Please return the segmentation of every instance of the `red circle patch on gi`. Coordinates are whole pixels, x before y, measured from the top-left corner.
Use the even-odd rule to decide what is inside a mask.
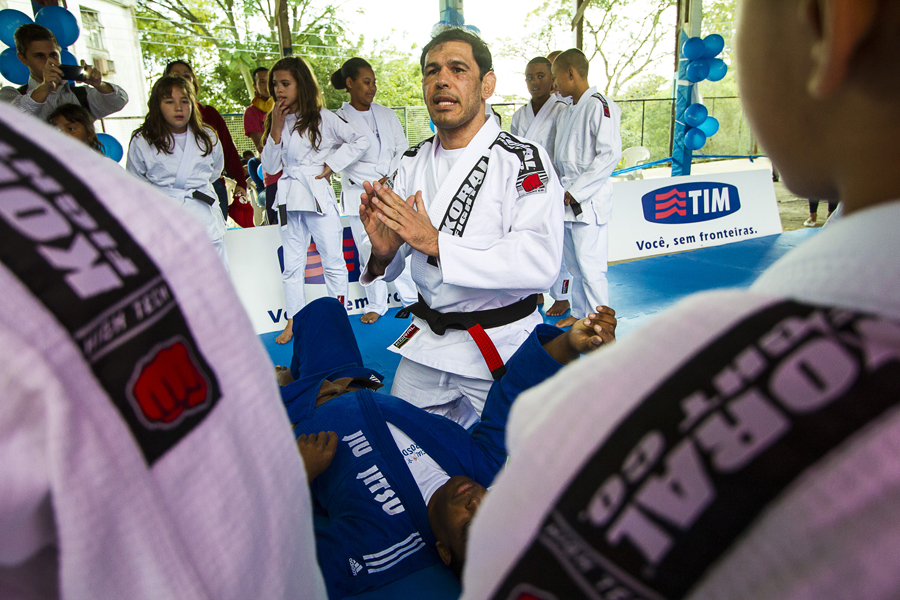
[[[135,403],[141,412],[144,420],[150,424],[173,426],[176,421],[186,413],[203,405],[209,399],[208,384],[183,341],[176,341],[170,345],[158,350],[143,366],[134,383],[132,393]]]
[[[532,191],[542,186],[543,182],[540,177],[537,173],[533,173],[525,178],[522,184],[523,189],[527,192]]]

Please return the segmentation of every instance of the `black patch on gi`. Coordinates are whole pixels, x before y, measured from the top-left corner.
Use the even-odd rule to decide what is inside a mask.
[[[501,132],[491,146],[497,146],[517,156],[520,162],[520,168],[516,183],[518,194],[521,196],[533,193],[545,192],[549,180],[547,172],[542,163],[537,145],[516,138],[506,132]]]
[[[404,152],[403,156],[408,157],[415,157],[424,145],[433,142],[435,136],[432,136],[420,142],[416,145],[408,149]]]
[[[608,102],[605,97],[599,93],[595,93],[591,96],[597,99],[602,103],[604,110],[604,116],[608,118],[610,117],[610,111]]]
[[[522,583],[567,599],[598,598],[682,598],[779,495],[810,467],[900,402],[900,323],[840,309],[785,302],[754,313],[699,352],[630,413],[583,466],[553,506],[532,543],[491,597],[500,600],[519,598]]]
[[[65,329],[128,426],[150,466],[204,420],[221,396],[218,379],[198,348],[170,286],[151,259],[88,188],[64,164],[0,122],[0,261],[27,287]]]

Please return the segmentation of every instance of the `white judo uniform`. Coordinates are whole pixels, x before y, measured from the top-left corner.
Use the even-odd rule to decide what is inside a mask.
[[[569,192],[579,204],[565,208],[565,264],[572,276],[572,317],[583,318],[598,305],[609,305],[608,283],[606,277],[608,258],[608,224],[612,211],[612,183],[610,176],[621,157],[620,108],[592,87],[583,93],[578,103],[570,106],[558,119],[553,162],[565,191]]]
[[[81,143],[0,105],[1,163],[6,181],[0,200],[0,390],[4,405],[0,419],[0,599],[101,598],[215,600],[325,598],[324,583],[317,564],[307,482],[270,365],[232,285],[211,248],[195,243],[203,228],[158,193]]]
[[[465,149],[445,151],[435,136],[404,153],[393,186],[403,199],[421,190],[431,222],[439,231],[439,260],[403,245],[383,275],[388,282],[400,274],[410,256],[413,279],[427,306],[442,313],[480,311],[506,307],[548,288],[556,277],[561,253],[563,222],[562,191],[545,149],[501,131],[493,119],[488,119]],[[408,330],[388,349],[403,355],[391,393],[429,411],[445,415],[465,425],[473,423],[480,414],[493,377],[484,356],[468,331],[451,329],[437,336],[425,321],[415,316]],[[509,324],[485,330],[505,363],[542,318],[536,309],[527,316]],[[373,279],[367,270],[360,282],[367,286]]]
[[[554,155],[555,140],[559,116],[566,111],[569,104],[559,97],[555,92],[544,104],[536,115],[530,101],[524,106],[515,111],[511,121],[510,132],[514,135],[536,142],[545,148],[550,156]],[[555,300],[568,300],[570,296],[570,290],[571,276],[565,266],[565,259],[563,258],[557,280],[550,289],[550,295]]]
[[[471,526],[463,586],[465,600],[521,598],[509,591],[529,592],[535,598],[671,598],[733,600],[760,598],[838,600],[857,598],[886,600],[900,597],[900,364],[900,239],[896,234],[900,200],[856,212],[831,225],[767,269],[748,291],[713,292],[692,297],[611,347],[583,359],[520,397],[513,407],[506,436],[511,459]]]
[[[212,151],[205,156],[195,137],[190,131],[174,135],[174,145],[172,154],[160,152],[140,135],[132,137],[128,150],[126,170],[136,176],[154,185],[164,194],[183,207],[203,225],[209,238],[227,269],[228,261],[224,240],[226,226],[219,206],[213,184],[221,175],[224,164],[224,156],[221,144],[214,129],[205,126],[214,143]],[[212,204],[194,197],[196,191],[211,200]]]
[[[293,130],[297,115],[287,115],[279,144],[274,144],[270,135],[266,140],[261,156],[262,167],[266,173],[283,173],[278,181],[275,205],[279,206],[279,218],[284,260],[283,280],[287,313],[290,318],[305,306],[305,273],[310,236],[314,239],[321,258],[328,296],[347,302],[348,274],[343,253],[343,230],[333,189],[327,178],[316,179],[323,171],[326,163],[336,173],[344,170],[364,153],[369,145],[367,137],[328,109],[322,108],[320,128],[321,139],[317,149],[312,146],[307,132],[300,134]]]
[[[369,147],[359,159],[341,171],[341,203],[349,219],[352,232],[359,254],[361,272],[365,272],[367,261],[371,253],[371,245],[359,216],[360,197],[364,191],[363,181],[376,181],[386,176],[390,177],[398,168],[401,156],[408,149],[409,145],[395,111],[373,102],[369,111],[361,112],[346,103],[336,112],[367,137]],[[384,315],[388,308],[388,296],[387,285],[382,279],[365,288],[368,305],[366,311]],[[406,269],[393,283],[403,305],[411,304],[418,299],[410,270]]]

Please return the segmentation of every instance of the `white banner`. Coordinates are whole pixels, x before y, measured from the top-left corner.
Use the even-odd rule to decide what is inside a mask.
[[[231,230],[226,231],[225,240],[233,283],[257,334],[283,330],[289,315],[285,315],[285,302],[281,276],[281,239],[278,225]],[[353,240],[347,217],[341,217],[344,225],[344,254],[349,276],[349,296],[345,301],[345,307],[349,314],[364,314],[367,302],[364,288],[358,283],[359,273],[358,253]],[[307,302],[326,295],[321,259],[312,244],[308,250],[305,291]],[[400,307],[401,303],[393,285],[388,283],[388,307]]]
[[[710,174],[619,182],[613,184],[613,211],[609,229],[609,261],[619,261],[725,244],[783,232],[770,171],[766,170]]]

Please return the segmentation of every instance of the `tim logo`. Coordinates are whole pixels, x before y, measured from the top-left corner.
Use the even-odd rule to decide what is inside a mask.
[[[735,213],[740,209],[740,200],[738,190],[735,186],[723,183],[693,182],[654,190],[642,197],[642,207],[645,220],[652,223],[669,224],[680,224],[701,222],[715,219]]]

